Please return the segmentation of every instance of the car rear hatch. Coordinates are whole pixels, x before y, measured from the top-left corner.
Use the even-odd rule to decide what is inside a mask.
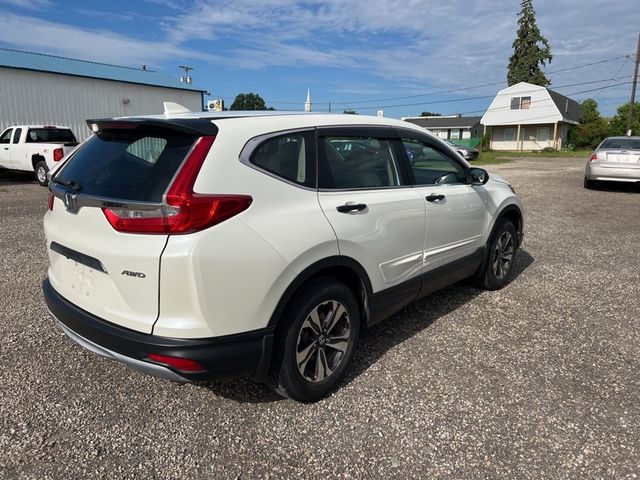
[[[640,169],[640,138],[634,137],[613,137],[605,140],[599,148],[597,154],[597,158],[601,166],[615,168],[629,168]]]
[[[624,150],[608,150],[599,155],[600,165],[604,167],[625,168],[640,168],[640,150]]]
[[[52,178],[49,210],[45,216],[45,232],[50,262],[48,274],[52,287],[66,299],[82,309],[112,323],[144,333],[152,333],[154,321],[158,318],[160,265],[161,255],[171,233],[188,233],[197,214],[197,203],[171,190],[192,191],[193,182],[218,130],[209,122],[191,125],[158,121],[139,120],[135,121],[99,121],[89,123],[96,134],[81,146]]]

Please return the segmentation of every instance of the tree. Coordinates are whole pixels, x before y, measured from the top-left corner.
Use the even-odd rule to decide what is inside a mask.
[[[343,111],[343,114],[350,114],[355,115],[359,114],[354,110],[348,109]]]
[[[580,103],[581,111],[581,117],[579,125],[573,127],[570,133],[570,142],[576,147],[581,147],[594,148],[607,136],[608,130],[608,126],[606,122],[601,116],[599,111],[597,102],[593,99],[587,99]]]
[[[265,102],[259,94],[249,93],[239,93],[236,97],[229,110],[273,110],[273,108],[267,108]]]
[[[551,62],[552,56],[550,47],[546,39],[541,33],[536,23],[535,12],[533,8],[532,0],[523,0],[521,4],[521,10],[519,14],[517,36],[513,43],[513,53],[509,60],[507,79],[510,86],[520,82],[525,82],[546,87],[551,83],[541,70],[541,66],[545,66],[546,62]]]
[[[627,125],[627,121],[630,104],[628,101],[627,103],[618,107],[617,113],[609,122],[609,135],[613,136],[626,135]],[[640,135],[640,102],[635,102],[633,112],[631,128],[634,135]]]
[[[439,113],[424,111],[419,115],[422,117],[428,117],[437,116],[441,116],[441,114]]]

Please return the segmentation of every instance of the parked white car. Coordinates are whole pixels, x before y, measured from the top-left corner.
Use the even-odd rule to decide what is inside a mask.
[[[58,126],[32,125],[20,125],[7,128],[0,136],[0,167],[12,170],[35,172],[36,178],[41,185],[46,186],[48,182],[47,173],[52,169],[69,153],[76,147],[78,143],[72,131],[68,127]]]
[[[523,233],[522,204],[508,182],[479,168],[472,168],[455,151],[420,127],[385,118],[346,115],[243,112],[168,114],[161,116],[88,121],[95,135],[77,149],[52,177],[50,204],[44,223],[50,265],[43,289],[49,310],[69,337],[88,349],[153,375],[177,381],[197,380],[214,376],[249,376],[266,382],[281,394],[300,401],[316,401],[337,387],[352,357],[361,329],[383,320],[415,300],[466,277],[475,277],[482,287],[497,290],[507,283]]]

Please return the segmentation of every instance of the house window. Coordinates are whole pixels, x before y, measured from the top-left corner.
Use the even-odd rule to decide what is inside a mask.
[[[525,97],[513,97],[511,98],[510,109],[512,110],[525,109],[529,109],[531,104],[531,98],[532,97],[529,96]]]
[[[504,141],[515,141],[516,139],[516,129],[514,128],[505,128],[504,131]]]
[[[540,142],[545,142],[549,140],[549,127],[538,127],[537,129],[536,136],[536,140]]]
[[[454,140],[459,139],[460,139],[460,129],[451,129],[451,134],[450,139]]]

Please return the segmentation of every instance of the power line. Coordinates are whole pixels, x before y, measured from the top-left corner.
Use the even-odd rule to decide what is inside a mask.
[[[359,110],[376,109],[415,106],[436,104],[443,103],[449,103],[462,102],[472,100],[491,98],[495,98],[496,94],[490,94],[492,95],[487,95],[454,99],[435,100],[424,102],[404,104],[382,105],[367,107],[359,107]],[[557,86],[556,88],[565,88],[575,86],[592,84],[605,82],[609,82],[615,80],[620,80],[617,78],[608,78],[606,79],[594,80],[586,82],[582,82]],[[519,91],[518,94],[533,93],[539,90],[539,88],[534,89]]]
[[[472,90],[485,87],[499,85],[507,83],[506,80],[502,80],[470,86],[411,95],[359,101],[347,101],[343,100],[333,101],[330,103],[341,104],[348,108],[355,108],[364,109],[368,107],[358,107],[358,105],[387,101],[401,100],[441,94]],[[569,67],[563,69],[551,70],[545,73],[551,74],[574,70],[587,67],[610,62],[622,58],[626,58],[629,56],[623,55],[613,57],[593,62],[586,63]],[[275,105],[300,104],[300,101],[280,100],[271,100],[266,103]],[[317,105],[322,105],[329,102],[313,102]],[[412,104],[406,106],[415,106]]]
[[[626,81],[602,87],[573,92],[564,96],[576,95],[602,90],[608,88],[614,88],[620,86],[627,85],[633,83],[630,81]],[[510,110],[510,106],[506,106],[504,107],[497,107],[486,109],[473,111],[463,112],[459,115],[466,115],[476,113],[480,113],[497,111]],[[553,98],[549,98],[545,99],[539,100],[535,103],[548,102],[553,102]],[[540,118],[546,118],[546,115],[541,117],[534,117],[535,119]]]

